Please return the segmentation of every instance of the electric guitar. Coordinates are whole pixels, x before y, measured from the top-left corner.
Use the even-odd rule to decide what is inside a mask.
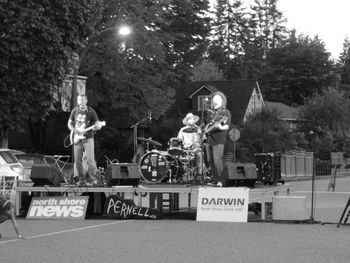
[[[86,138],[84,135],[87,132],[93,129],[98,125],[102,127],[106,125],[106,122],[104,121],[100,121],[102,122],[98,122],[98,124],[95,124],[87,128],[83,129],[76,129],[75,131],[71,131],[70,136],[70,141],[71,145],[79,143],[82,140]]]
[[[220,123],[228,121],[227,120],[227,116],[221,116],[219,115],[213,122],[213,120],[206,125],[203,130],[203,133],[206,134],[207,134],[215,128],[217,128],[217,127]]]

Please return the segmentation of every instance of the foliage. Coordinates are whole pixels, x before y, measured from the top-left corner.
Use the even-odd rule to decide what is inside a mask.
[[[207,60],[203,60],[195,65],[192,70],[192,81],[207,81],[220,80],[224,80],[224,78],[223,71],[219,69],[215,63],[211,60],[205,59]]]
[[[167,55],[166,60],[168,64],[172,66],[176,74],[176,79],[182,82],[187,81],[190,76],[191,67],[203,58],[203,55],[207,48],[208,42],[208,36],[211,29],[210,23],[211,19],[208,15],[209,4],[209,0],[171,0],[169,4],[165,7],[165,11],[164,22],[158,24],[160,29],[159,33],[164,36],[162,43],[167,51]]]
[[[330,88],[323,95],[316,94],[308,100],[304,108],[302,109],[300,117],[305,120],[305,125],[300,128],[306,132],[312,131],[312,136],[309,136],[310,142],[314,141],[319,142],[315,145],[319,150],[322,146],[323,151],[342,151],[347,143],[349,135],[350,115],[349,116],[350,106],[350,100],[345,96],[345,92],[334,88]]]
[[[213,35],[214,41],[211,42],[209,49],[209,57],[217,63],[224,72],[227,79],[255,79],[259,78],[265,68],[265,61],[267,52],[285,38],[287,31],[284,25],[285,19],[282,13],[277,9],[276,0],[255,0],[253,5],[248,9],[244,7],[243,2],[238,0],[234,1],[222,0],[217,1],[217,8]]]
[[[253,155],[256,153],[283,151],[294,149],[298,146],[297,138],[299,135],[291,133],[288,129],[285,123],[278,118],[278,112],[270,109],[264,108],[262,111],[251,116],[249,118],[246,123],[244,123],[241,129],[241,139],[239,140],[239,144],[238,151],[240,151],[239,148],[243,149],[245,155],[250,155],[250,158],[253,159]]]
[[[340,75],[340,87],[347,92],[349,96],[350,88],[350,42],[348,38],[347,37],[344,41],[343,46],[343,50],[341,54],[340,55],[337,65],[337,69]]]
[[[330,86],[335,85],[336,81],[336,77],[334,65],[330,59],[330,54],[325,49],[325,44],[317,36],[312,39],[307,36],[299,35],[297,38],[294,30],[288,39],[279,46],[269,51],[267,59],[267,66],[268,70],[262,78],[261,85],[267,100],[272,101],[277,101],[282,102],[288,105],[303,105],[314,93],[321,93]]]
[[[39,123],[45,120],[57,97],[58,90],[65,76],[73,52],[81,46],[82,40],[93,31],[94,24],[99,15],[100,1],[89,1],[83,0],[73,1],[43,0],[39,1],[27,0],[19,0],[0,5],[0,34],[0,74],[1,78],[0,85],[0,102],[2,111],[0,115],[0,125],[2,129],[23,130],[26,122]]]

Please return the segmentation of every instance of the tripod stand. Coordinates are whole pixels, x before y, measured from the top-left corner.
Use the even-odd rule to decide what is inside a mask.
[[[343,212],[337,225],[337,227],[339,227],[345,215],[347,210],[348,210],[348,212],[345,218],[344,223],[345,224],[346,224],[349,218],[350,214],[350,196],[349,198]]]

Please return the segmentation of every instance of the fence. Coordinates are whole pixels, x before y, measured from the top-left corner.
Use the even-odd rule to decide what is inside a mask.
[[[313,152],[299,151],[295,151],[281,155],[281,177],[299,177],[312,176],[314,163],[313,156],[314,158]],[[331,155],[331,160],[315,160],[315,176],[326,176],[331,175],[334,171],[334,169],[337,169],[337,175],[343,175],[350,174],[350,158],[345,158],[343,152],[332,152]]]
[[[300,151],[297,151],[288,153],[281,155],[281,176],[284,177],[297,177],[312,176],[313,170],[313,152]]]

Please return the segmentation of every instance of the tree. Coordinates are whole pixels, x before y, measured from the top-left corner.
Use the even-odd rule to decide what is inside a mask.
[[[233,1],[225,0],[218,0],[216,6],[212,37],[213,39],[210,44],[208,52],[209,54],[209,58],[215,62],[224,73],[226,79],[242,78],[239,68],[233,67],[232,60],[237,59],[240,54],[244,54],[243,43],[250,37],[249,22],[246,9],[243,5],[242,1],[238,0]]]
[[[316,94],[308,100],[301,112],[301,118],[305,120],[305,124],[301,129],[308,134],[309,131],[313,131],[313,139],[309,135],[309,140],[314,140],[319,143],[316,144],[318,150],[324,145],[328,145],[328,152],[335,151],[342,151],[344,146],[348,140],[349,135],[350,115],[350,100],[345,96],[345,92],[335,88],[330,88],[322,94]]]
[[[182,82],[186,82],[189,78],[191,69],[193,65],[202,60],[204,52],[207,50],[208,42],[207,38],[211,29],[209,13],[209,0],[171,0],[165,8],[164,21],[157,24],[160,29],[159,33],[165,36],[161,41],[167,51],[166,59],[167,63],[173,67],[176,74],[176,79]]]
[[[277,9],[276,0],[255,0],[253,5],[248,9],[243,5],[242,1],[236,0],[237,1],[219,0],[217,4],[214,26],[213,40],[210,45],[209,52],[209,57],[216,62],[223,71],[227,79],[258,79],[265,70],[266,64],[266,56],[267,52],[285,38],[287,31],[284,25],[285,19],[282,13]]]
[[[246,123],[243,124],[241,131],[241,138],[239,141],[238,152],[238,156],[240,151],[246,149],[244,150],[250,154],[245,154],[250,155],[251,161],[255,158],[252,156],[256,153],[264,153],[269,152],[284,151],[294,149],[298,145],[297,139],[297,135],[293,135],[288,129],[285,123],[278,118],[279,114],[276,110],[270,110],[265,108],[260,112],[250,116]]]
[[[87,1],[83,0],[71,1],[42,0],[38,1],[28,0],[19,0],[0,5],[0,15],[1,19],[0,26],[0,74],[1,78],[0,85],[0,101],[1,107],[0,122],[2,141],[1,147],[7,147],[7,136],[9,129],[18,130],[23,130],[28,121],[32,127],[45,127],[43,123],[51,110],[57,97],[58,90],[67,72],[73,52],[77,50],[82,44],[83,39],[92,33],[96,21],[100,14],[101,1]]]
[[[348,93],[350,92],[350,42],[348,38],[347,37],[344,41],[343,46],[343,50],[341,54],[340,55],[337,65],[337,69],[340,75],[340,87]]]
[[[275,48],[271,49],[267,56],[267,72],[264,74],[259,82],[265,95],[267,100],[272,101],[277,101],[282,102],[288,105],[303,105],[307,99],[317,93],[321,93],[326,89],[336,83],[336,77],[334,65],[330,58],[330,53],[326,51],[324,42],[320,40],[317,36],[312,39],[308,36],[299,35],[297,38],[294,30],[288,38]]]
[[[203,81],[220,80],[224,80],[224,78],[223,71],[219,69],[213,61],[209,60],[204,60],[194,66],[192,70],[192,76],[193,74],[192,80],[195,81]]]

